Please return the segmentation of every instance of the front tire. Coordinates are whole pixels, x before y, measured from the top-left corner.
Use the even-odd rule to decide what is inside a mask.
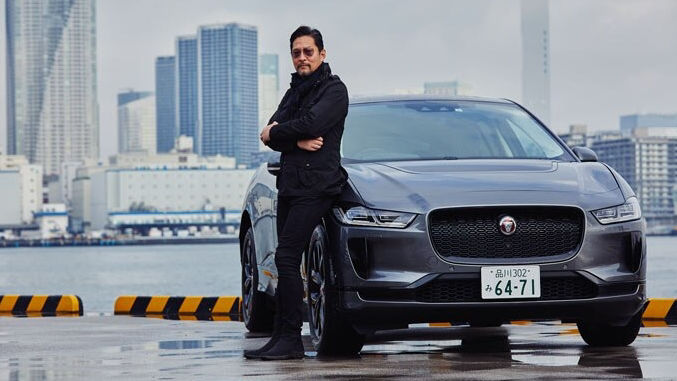
[[[613,326],[603,323],[598,323],[578,322],[577,325],[580,333],[584,341],[589,345],[594,347],[607,346],[626,346],[632,343],[636,338],[639,332],[641,324],[641,312],[633,317],[629,323],[623,326]]]
[[[352,326],[340,318],[338,294],[330,279],[330,253],[328,252],[326,231],[323,226],[317,226],[311,237],[306,256],[306,278],[307,288],[308,318],[311,338],[315,349],[319,355],[335,355],[348,356],[358,354],[364,345],[364,336],[358,334]]]
[[[266,305],[266,295],[257,289],[258,281],[258,271],[255,242],[253,236],[253,229],[249,227],[241,244],[241,253],[242,275],[241,281],[242,291],[242,315],[246,328],[251,332],[262,332],[271,331],[273,327],[273,311]]]

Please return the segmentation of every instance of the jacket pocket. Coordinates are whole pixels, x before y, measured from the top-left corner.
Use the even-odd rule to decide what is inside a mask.
[[[306,188],[314,190],[321,190],[326,184],[327,175],[326,170],[321,169],[309,168],[298,168],[298,177],[300,185]]]

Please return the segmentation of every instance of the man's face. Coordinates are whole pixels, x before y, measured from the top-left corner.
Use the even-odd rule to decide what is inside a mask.
[[[319,51],[312,37],[310,36],[302,36],[294,39],[292,46],[291,54],[294,67],[299,75],[304,76],[310,75],[312,73],[322,64],[326,56],[326,50]]]

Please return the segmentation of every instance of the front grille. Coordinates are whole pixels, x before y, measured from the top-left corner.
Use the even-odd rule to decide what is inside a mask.
[[[479,277],[462,279],[436,279],[415,289],[404,289],[396,290],[390,289],[370,290],[366,289],[360,291],[360,296],[366,300],[381,301],[413,301],[425,303],[483,302],[506,301],[502,299],[489,299],[485,300],[481,298],[481,283]],[[569,300],[595,298],[599,292],[598,288],[594,283],[575,273],[551,274],[544,273],[541,279],[541,297],[535,300]]]
[[[480,279],[473,280],[435,280],[417,289],[415,293],[415,300],[420,302],[431,303],[468,302],[482,301],[481,294]],[[568,275],[559,277],[545,277],[541,279],[541,297],[537,300],[562,300],[594,298],[597,293],[597,286],[588,280],[578,275]]]
[[[584,217],[580,209],[568,207],[482,207],[480,208],[460,208],[437,210],[431,212],[429,220],[429,230],[434,249],[443,257],[477,258],[527,258],[565,255],[575,253],[579,246],[583,235],[584,225]],[[499,231],[499,220],[507,214],[516,220],[516,229],[514,234],[507,236]]]

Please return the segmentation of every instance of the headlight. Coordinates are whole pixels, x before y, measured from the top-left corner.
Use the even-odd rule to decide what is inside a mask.
[[[608,224],[629,221],[639,219],[641,215],[640,205],[636,197],[632,197],[627,200],[625,204],[618,206],[592,211],[593,214],[601,224]]]
[[[362,226],[384,227],[397,228],[404,228],[409,225],[416,215],[411,213],[398,212],[370,209],[360,206],[344,210],[338,207],[333,208],[333,212],[337,219],[344,224]]]

